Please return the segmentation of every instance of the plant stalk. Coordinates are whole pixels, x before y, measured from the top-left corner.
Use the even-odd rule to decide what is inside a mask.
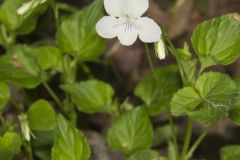
[[[193,144],[191,148],[189,150],[186,157],[187,159],[191,158],[194,152],[200,144],[204,138],[205,138],[207,134],[210,130],[212,126],[210,126],[206,129],[205,130],[198,138]]]
[[[147,54],[147,58],[150,66],[151,72],[152,72],[154,76],[156,81],[157,81],[157,78],[154,65],[152,60],[150,51],[149,47],[147,43],[145,43],[145,49]]]
[[[184,142],[183,149],[182,151],[180,160],[187,160],[186,155],[190,145],[192,132],[192,128],[193,124],[192,123],[192,119],[189,119],[188,121],[186,133]]]
[[[173,134],[172,135],[172,139],[174,144],[176,156],[177,158],[179,155],[179,150],[177,140],[177,135],[174,123],[172,117],[171,113],[170,112],[169,110],[168,113],[168,117],[171,128],[171,130]]]
[[[65,112],[65,108],[61,101],[60,100],[54,92],[46,82],[44,80],[43,85],[48,92],[56,103],[62,110],[64,112]]]

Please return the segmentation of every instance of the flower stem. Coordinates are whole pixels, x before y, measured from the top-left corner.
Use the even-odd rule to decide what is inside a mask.
[[[168,49],[172,54],[175,58],[179,67],[180,72],[182,79],[184,85],[186,85],[189,83],[186,81],[187,73],[185,71],[183,66],[178,56],[177,57],[177,52],[174,46],[171,41],[167,35],[167,34],[163,29],[163,37],[166,42],[168,45],[167,47]]]
[[[59,13],[57,3],[56,5],[56,0],[50,0],[52,8],[54,13],[55,21],[57,29],[58,31],[60,24],[59,17]]]
[[[33,160],[32,148],[30,140],[29,142],[27,141],[25,141],[24,147],[26,150],[28,154],[28,158],[29,160]]]
[[[211,128],[211,126],[209,126],[198,138],[193,144],[192,146],[189,150],[186,157],[187,159],[191,158],[194,152],[200,144],[202,141],[204,139]]]
[[[172,117],[171,113],[170,112],[169,110],[168,112],[168,117],[171,128],[171,130],[173,134],[172,135],[172,139],[174,144],[176,156],[177,158],[179,154],[179,152],[177,140],[177,135],[174,123]]]
[[[151,56],[149,47],[147,43],[145,43],[145,48],[147,55],[148,63],[149,61],[150,68],[156,80],[155,66],[154,68],[153,62]]]
[[[190,144],[192,131],[192,119],[189,119],[188,121],[186,133],[184,143],[182,152],[181,157],[180,159],[183,160],[187,160],[186,157],[187,152]]]
[[[65,108],[61,101],[60,100],[56,95],[54,92],[46,82],[44,80],[43,85],[48,92],[51,96],[53,99],[62,110],[64,112],[65,112]]]

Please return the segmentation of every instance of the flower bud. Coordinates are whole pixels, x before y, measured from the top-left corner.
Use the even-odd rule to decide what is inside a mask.
[[[166,55],[166,50],[164,42],[162,38],[156,43],[155,44],[155,51],[156,55],[160,60],[165,59]]]
[[[27,117],[27,115],[23,114],[22,114],[18,116],[21,126],[21,130],[24,138],[25,138],[26,141],[30,141],[30,137],[31,131],[29,127],[29,123]]]

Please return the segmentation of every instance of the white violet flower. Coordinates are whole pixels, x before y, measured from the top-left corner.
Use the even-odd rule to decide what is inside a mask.
[[[99,35],[105,38],[111,39],[117,37],[122,45],[129,46],[133,44],[137,39],[139,35],[140,40],[147,43],[150,43],[159,41],[162,33],[161,29],[155,21],[147,17],[141,17],[147,10],[149,6],[149,0],[104,0],[104,6],[107,13],[111,16],[105,16],[101,19],[99,21],[96,25],[96,30]]]

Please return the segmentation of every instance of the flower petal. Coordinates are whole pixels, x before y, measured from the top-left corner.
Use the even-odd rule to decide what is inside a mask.
[[[138,29],[139,35],[140,40],[147,43],[150,43],[159,41],[162,33],[161,29],[156,22],[151,19],[146,17],[142,17],[142,18],[137,19],[135,23],[136,23]]]
[[[125,0],[104,0],[104,6],[106,11],[109,15],[117,17],[121,17],[123,11],[122,10],[123,6],[125,2]]]
[[[101,19],[100,19],[96,25],[96,30],[99,35],[104,38],[108,38],[108,39],[116,37],[115,27],[114,26],[116,25],[118,21],[115,17],[111,16],[105,16]]]
[[[116,27],[116,33],[119,40],[121,44],[125,46],[129,46],[133,44],[137,39],[138,35],[137,29],[135,27],[131,26],[126,27],[126,26],[123,22],[123,24]]]
[[[122,7],[127,8],[128,16],[131,18],[139,18],[146,12],[149,7],[149,0],[126,0],[126,3],[128,3],[124,6]]]

